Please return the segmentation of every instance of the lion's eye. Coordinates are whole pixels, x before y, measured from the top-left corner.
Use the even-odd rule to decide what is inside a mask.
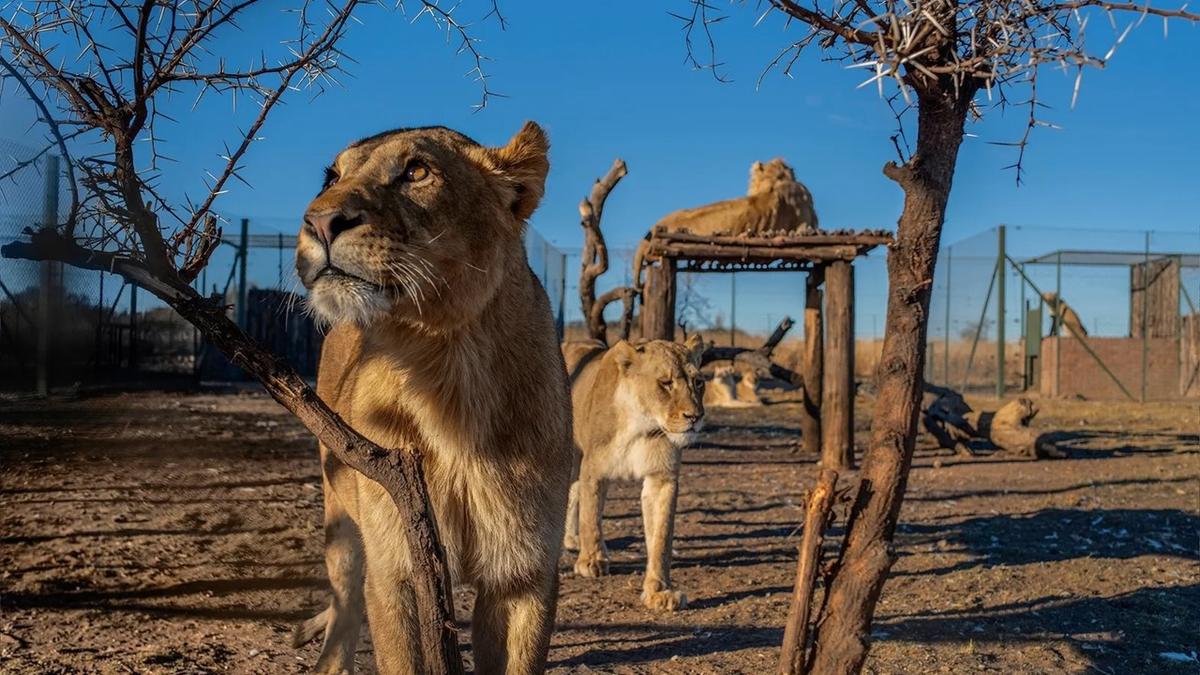
[[[672,378],[663,378],[658,380],[658,384],[665,389],[669,389],[672,384]]]
[[[337,182],[340,177],[333,167],[327,167],[325,170],[325,174],[323,184],[323,189],[326,189]]]
[[[405,170],[403,176],[403,180],[407,182],[420,182],[429,176],[430,172],[429,168],[424,164],[420,162],[412,162]]]

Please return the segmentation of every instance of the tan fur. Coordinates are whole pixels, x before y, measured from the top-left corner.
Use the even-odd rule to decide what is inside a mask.
[[[714,368],[705,389],[704,403],[706,407],[751,407],[761,405],[762,401],[758,393],[758,379],[755,369],[739,369],[731,364]]]
[[[697,368],[702,343],[694,336],[686,346],[659,340],[635,346],[623,340],[604,352],[563,349],[577,358],[590,353],[590,361],[580,367],[568,361],[569,370],[579,370],[572,386],[575,437],[579,453],[578,479],[571,489],[565,537],[567,547],[580,549],[574,568],[580,576],[593,577],[607,574],[608,558],[602,534],[602,516],[608,483],[614,480],[642,480],[641,502],[648,563],[641,596],[645,607],[670,611],[686,606],[686,596],[671,586],[670,569],[681,450],[703,423],[703,384]]]
[[[1052,316],[1056,318],[1060,335],[1066,337],[1078,336],[1085,337],[1089,334],[1076,311],[1063,300],[1055,292],[1045,292],[1042,296],[1050,311]]]
[[[810,190],[795,178],[794,170],[779,157],[768,162],[756,162],[751,166],[748,192],[746,196],[673,212],[654,225],[652,231],[684,232],[701,235],[761,236],[771,233],[808,234],[817,232],[818,220]],[[634,271],[639,288],[647,242],[643,240],[635,254]]]
[[[1062,457],[1066,454],[1061,452],[1050,438],[1038,432],[1030,426],[1039,411],[1037,406],[1030,398],[1020,397],[1003,406],[993,413],[980,413],[975,423],[980,435],[990,440],[996,447],[1014,454],[1031,458],[1042,457]]]
[[[336,211],[359,220],[325,247],[310,224],[300,233],[296,267],[317,317],[333,326],[324,343],[317,393],[360,432],[384,448],[422,447],[425,476],[452,578],[477,590],[472,632],[475,673],[535,673],[543,671],[556,608],[558,557],[573,456],[568,389],[547,297],[528,267],[522,241],[524,221],[538,204],[548,166],[546,136],[531,122],[503,148],[484,148],[459,133],[440,128],[395,131],[363,141],[340,153],[334,166],[341,177],[313,200],[308,216]],[[351,672],[365,603],[380,673],[422,673],[404,527],[390,498],[378,484],[347,468],[322,446],[325,503],[326,559],[333,595],[329,608],[300,629],[300,636],[324,624],[325,638],[317,671]],[[415,159],[429,166],[428,178],[413,183],[397,179]],[[327,263],[344,274],[321,274]]]

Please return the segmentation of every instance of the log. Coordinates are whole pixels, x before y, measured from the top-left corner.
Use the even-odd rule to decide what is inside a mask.
[[[777,326],[773,332],[759,349],[760,352],[769,357],[781,341],[794,325],[794,321],[789,316],[785,316]]]
[[[659,264],[650,266],[647,270],[642,293],[641,332],[643,338],[650,340],[656,339],[673,340],[675,331],[674,315],[675,309],[675,260],[670,258],[664,258]]]
[[[814,270],[806,279],[806,300],[804,317],[805,325],[805,337],[803,369],[807,385],[803,394],[801,424],[804,447],[808,453],[819,456],[822,448],[821,417],[821,403],[823,387],[823,343],[822,292],[819,285],[823,282],[823,271]]]
[[[816,485],[808,497],[802,540],[799,547],[795,585],[784,634],[779,669],[783,675],[798,675],[804,672],[804,661],[809,631],[809,620],[817,575],[821,562],[821,548],[825,529],[829,521],[838,475],[836,471],[826,469],[821,471]]]
[[[853,268],[849,262],[835,262],[826,268],[825,278],[826,292],[825,300],[826,314],[823,385],[821,403],[822,467],[843,470],[853,469],[854,464],[854,437],[853,408],[855,387],[854,378],[854,333],[853,328],[854,300]]]

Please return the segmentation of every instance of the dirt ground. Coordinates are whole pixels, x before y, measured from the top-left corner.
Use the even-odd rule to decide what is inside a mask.
[[[318,645],[292,649],[288,631],[324,603],[319,469],[313,441],[286,413],[263,395],[243,393],[140,393],[43,402],[0,400],[0,668],[1,672],[280,673],[303,671],[315,661]],[[879,603],[869,673],[1140,673],[1200,671],[1192,654],[1200,650],[1200,451],[1197,403],[1126,405],[1044,401],[1039,427],[1059,429],[1070,459],[1030,462],[994,454],[965,459],[921,445],[898,534],[897,562]],[[610,495],[605,532],[615,561],[611,578],[577,579],[564,555],[562,590],[549,670],[556,673],[761,673],[773,670],[790,592],[803,493],[816,477],[814,457],[792,453],[798,441],[797,404],[784,401],[751,411],[713,411],[700,443],[685,454],[675,545],[675,579],[691,606],[674,614],[650,613],[637,600],[644,560],[636,486],[623,486]],[[359,663],[371,671],[370,641],[364,641]],[[459,593],[460,619],[468,618],[469,593]],[[860,448],[866,442],[864,410],[858,419]]]

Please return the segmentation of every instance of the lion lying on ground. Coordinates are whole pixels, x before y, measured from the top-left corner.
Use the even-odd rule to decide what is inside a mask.
[[[542,673],[556,611],[561,534],[572,465],[569,392],[547,296],[527,264],[523,238],[525,222],[540,201],[548,168],[547,141],[540,127],[529,122],[506,146],[490,149],[446,128],[398,129],[354,143],[338,155],[317,198],[310,204],[298,242],[296,267],[315,315],[334,327],[324,342],[317,393],[357,430],[384,448],[421,447],[428,490],[453,580],[473,585],[477,593],[471,631],[475,673]],[[424,673],[404,526],[389,495],[377,484],[342,464],[322,446],[327,566],[333,593],[329,608],[297,630],[299,642],[325,631],[317,672],[352,672],[365,602],[379,672]]]
[[[714,369],[705,388],[704,404],[708,407],[751,407],[763,404],[758,392],[758,376],[754,368],[740,369],[732,365],[723,365]]]
[[[779,157],[768,162],[755,162],[751,167],[748,191],[746,196],[673,212],[654,225],[651,232],[684,232],[697,235],[764,236],[768,234],[812,234],[817,232],[818,220],[810,190],[796,179],[793,169]],[[641,271],[649,242],[643,239],[635,255],[634,270],[637,286],[641,285]]]
[[[641,502],[648,563],[641,597],[646,608],[675,610],[686,606],[686,595],[671,588],[670,569],[681,450],[704,424],[703,385],[697,366],[702,345],[695,335],[686,346],[660,340],[634,346],[622,340],[603,353],[599,346],[590,351],[566,350],[576,361],[567,363],[569,372],[578,372],[572,386],[575,437],[579,453],[578,479],[571,488],[564,542],[568,549],[579,548],[574,570],[583,577],[596,577],[608,573],[608,556],[602,533],[602,517],[608,482],[615,480],[642,480]],[[589,362],[577,369],[578,361],[586,358]]]

